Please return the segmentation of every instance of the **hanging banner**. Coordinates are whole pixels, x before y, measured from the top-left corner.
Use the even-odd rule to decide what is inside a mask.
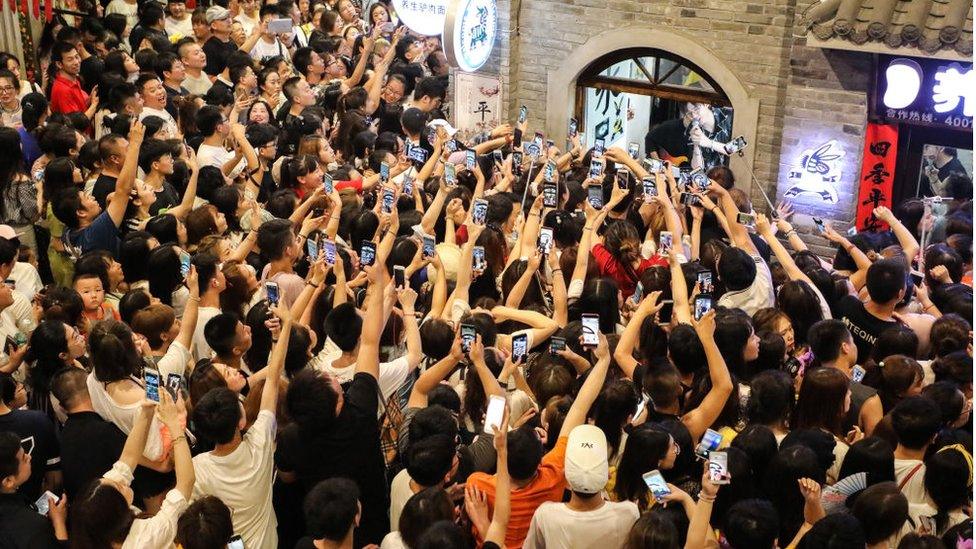
[[[887,225],[873,216],[873,209],[879,206],[894,207],[891,200],[896,163],[898,138],[898,125],[892,124],[868,123],[865,134],[865,140],[858,195],[856,223],[858,231],[887,229]]]

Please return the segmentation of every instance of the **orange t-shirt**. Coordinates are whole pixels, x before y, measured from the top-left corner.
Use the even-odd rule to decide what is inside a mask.
[[[536,510],[544,501],[561,502],[566,485],[564,473],[565,456],[568,440],[568,435],[559,438],[555,446],[543,458],[539,466],[537,475],[529,484],[521,488],[513,489],[511,493],[511,513],[506,535],[505,544],[508,549],[518,549],[523,545],[533,516]],[[478,472],[469,475],[467,485],[476,487],[487,494],[490,513],[494,512],[495,485],[496,479],[494,475]],[[478,536],[479,547],[484,540]]]

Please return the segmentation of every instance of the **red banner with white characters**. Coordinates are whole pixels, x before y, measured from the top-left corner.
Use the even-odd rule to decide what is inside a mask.
[[[893,181],[895,174],[898,140],[898,126],[893,124],[869,123],[866,128],[857,205],[856,226],[858,231],[871,230],[882,230],[888,227],[873,215],[873,209],[879,206],[893,207],[892,201]]]

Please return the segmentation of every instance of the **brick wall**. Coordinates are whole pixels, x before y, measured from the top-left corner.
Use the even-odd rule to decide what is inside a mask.
[[[500,29],[509,61],[499,66],[507,85],[506,106],[511,114],[523,103],[529,108],[530,125],[543,126],[545,119],[547,79],[576,47],[604,31],[635,32],[658,25],[689,35],[711,51],[738,76],[760,102],[754,166],[757,179],[775,202],[778,187],[782,185],[796,156],[811,140],[821,136],[837,140],[846,152],[840,202],[827,208],[803,201],[797,208],[848,224],[853,219],[856,173],[859,168],[866,114],[866,91],[870,84],[870,58],[864,54],[824,50],[806,46],[803,29],[797,25],[800,15],[814,0],[678,0],[667,2],[656,0],[522,0],[518,10],[518,1],[501,0],[499,6],[507,12],[518,31],[510,36]],[[826,252],[825,242],[808,234],[809,216],[799,215],[797,225],[817,251]],[[767,209],[761,193],[753,186],[752,199],[757,210]]]

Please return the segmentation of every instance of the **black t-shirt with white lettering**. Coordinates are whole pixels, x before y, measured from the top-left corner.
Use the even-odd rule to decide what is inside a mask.
[[[898,325],[897,321],[888,321],[878,318],[867,311],[864,305],[857,297],[849,295],[841,299],[837,305],[837,316],[848,328],[852,335],[858,350],[858,363],[862,363],[868,359],[879,335],[886,329]]]

